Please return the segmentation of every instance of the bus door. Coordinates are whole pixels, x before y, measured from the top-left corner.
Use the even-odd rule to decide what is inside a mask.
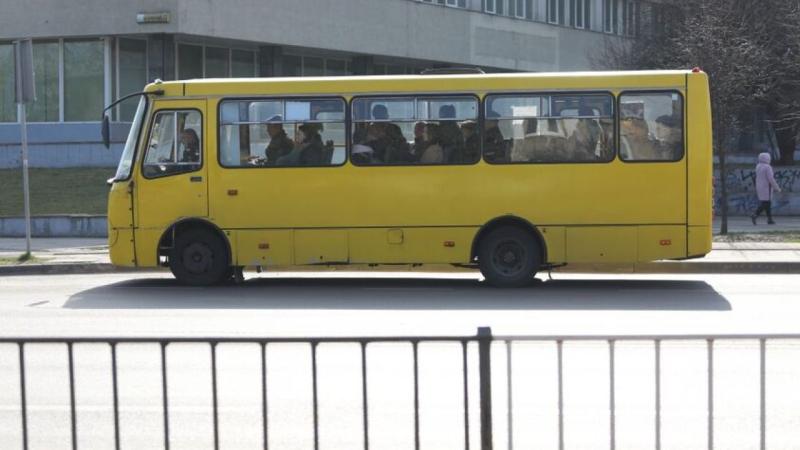
[[[169,226],[182,218],[193,217],[206,217],[208,213],[207,186],[207,165],[205,161],[205,100],[181,100],[177,101],[162,101],[157,103],[145,137],[144,153],[140,168],[140,175],[134,188],[136,199],[136,228],[137,256],[140,265],[155,263],[157,243],[161,235]]]

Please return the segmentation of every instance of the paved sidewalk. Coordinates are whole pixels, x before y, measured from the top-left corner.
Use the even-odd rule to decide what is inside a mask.
[[[662,273],[800,273],[800,243],[764,242],[715,242],[711,253],[702,258],[683,261],[663,261],[648,263],[621,265],[570,265],[557,271],[572,272],[627,272]],[[36,238],[32,240],[34,261],[22,265],[14,262],[25,249],[25,240],[18,238],[0,238],[0,275],[58,273],[88,273],[132,270],[116,268],[110,264],[105,239],[83,238]],[[753,226],[748,218],[736,218],[730,222],[730,232],[751,231],[756,228],[762,233],[766,225]],[[779,224],[768,231],[800,231],[800,218],[781,218]],[[431,271],[453,270],[446,266],[439,266]]]
[[[775,225],[768,225],[766,217],[763,215],[757,219],[757,225],[753,225],[750,217],[737,216],[728,218],[728,233],[752,233],[775,232],[796,232],[800,233],[800,216],[774,216]],[[714,234],[718,234],[720,229],[721,219],[715,216],[713,223],[713,230]]]

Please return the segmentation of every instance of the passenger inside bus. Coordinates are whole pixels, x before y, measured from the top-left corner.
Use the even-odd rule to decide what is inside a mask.
[[[391,122],[388,122],[389,116],[387,106],[379,104],[372,107],[372,117],[375,121],[370,124],[367,130],[364,144],[373,149],[373,161],[376,163],[406,163],[412,160],[409,146],[399,126]]]
[[[466,121],[461,124],[461,128],[464,139],[464,153],[463,153],[465,162],[472,162],[477,161],[480,157],[480,136],[478,132],[478,127],[476,121]]]
[[[294,144],[285,131],[282,123],[279,123],[283,118],[279,115],[270,118],[266,126],[267,133],[270,139],[270,141],[265,150],[265,154],[266,158],[265,165],[277,165],[277,161],[281,158],[289,154],[294,149]]]
[[[488,110],[487,117],[484,123],[484,158],[489,162],[495,163],[508,162],[507,145],[502,132],[499,127],[499,120],[500,114],[493,110]]]
[[[186,128],[181,133],[181,144],[182,150],[180,158],[180,162],[197,163],[200,161],[199,144],[199,139],[196,131],[191,128]]]
[[[682,153],[681,143],[682,137],[681,125],[675,115],[664,115],[660,116],[655,120],[656,128],[656,132],[660,159],[667,160],[674,160],[679,159]]]
[[[461,130],[456,121],[456,110],[453,104],[442,105],[439,109],[439,117],[440,119],[438,133],[440,142],[444,155],[444,161],[450,163],[460,163],[465,162],[463,153],[464,145],[464,138]]]
[[[441,126],[434,123],[427,123],[425,126],[424,140],[425,138],[426,147],[419,157],[419,164],[442,164],[445,160],[445,152],[441,142]]]
[[[277,165],[282,166],[313,166],[323,164],[325,149],[320,133],[322,129],[322,124],[316,123],[305,123],[298,126],[295,136],[293,149],[286,155],[277,159]]]

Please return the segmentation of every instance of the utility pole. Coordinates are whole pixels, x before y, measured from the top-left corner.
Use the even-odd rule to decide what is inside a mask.
[[[25,258],[29,257],[31,250],[31,227],[28,170],[28,153],[26,107],[25,102],[36,101],[32,51],[32,43],[30,39],[14,41],[15,71],[15,97],[17,105],[18,117],[20,124],[23,183],[24,211],[25,217],[26,247]]]

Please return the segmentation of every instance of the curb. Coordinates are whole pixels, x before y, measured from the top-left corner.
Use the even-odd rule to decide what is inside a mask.
[[[701,261],[686,262],[676,261],[664,261],[662,262],[610,265],[575,264],[552,270],[556,273],[626,273],[649,274],[800,274],[800,261],[794,262],[771,262],[767,261],[755,262],[720,261],[721,262]]]
[[[81,274],[124,273],[145,272],[157,271],[159,269],[149,268],[145,269],[139,268],[118,267],[108,263],[79,263],[77,264],[36,264],[24,265],[0,266],[0,276],[31,275],[58,275]]]
[[[553,269],[552,273],[593,273],[622,274],[626,273],[645,274],[800,274],[800,261],[794,262],[710,262],[696,261],[692,262],[670,261],[633,264],[575,264],[559,268]],[[118,267],[108,263],[80,263],[78,264],[38,264],[7,266],[0,266],[0,276],[29,275],[58,275],[81,274],[122,273],[163,272],[167,269]],[[464,268],[451,268],[447,270],[437,267],[436,272],[464,272]],[[423,271],[409,270],[410,273]]]

